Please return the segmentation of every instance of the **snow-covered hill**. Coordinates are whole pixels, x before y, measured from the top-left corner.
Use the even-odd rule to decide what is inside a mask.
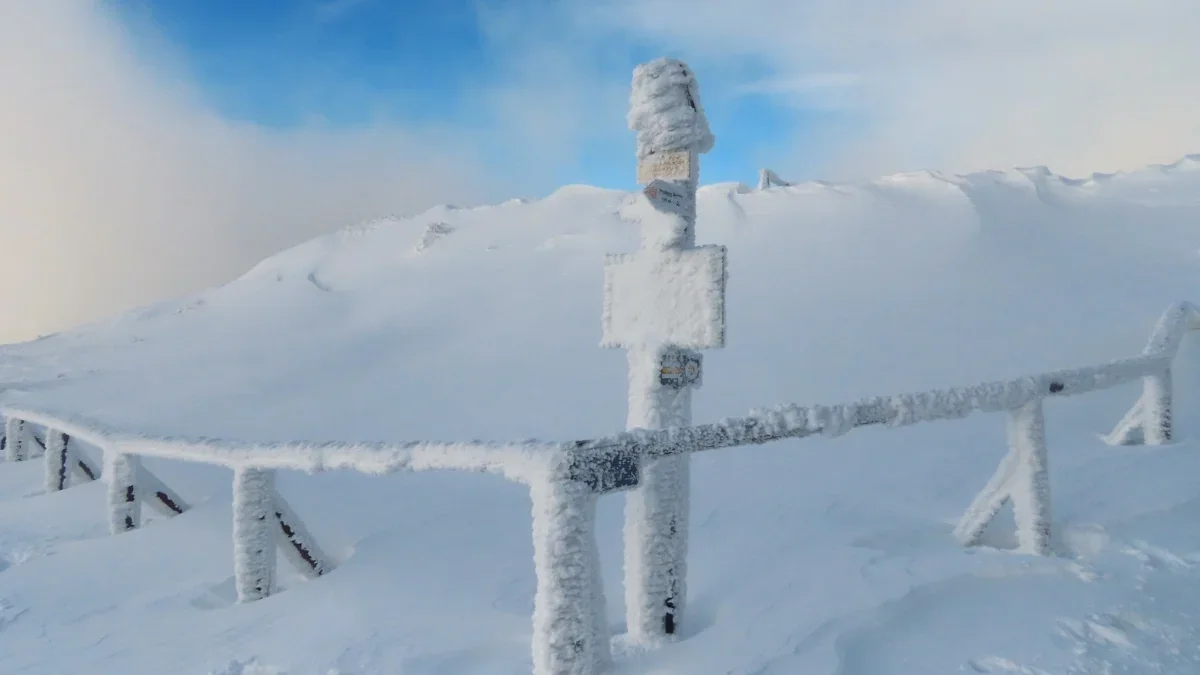
[[[1177,371],[1179,444],[1155,449],[1113,449],[1099,442],[1137,395],[1132,387],[1053,403],[1047,409],[1058,558],[1036,559],[991,549],[960,550],[950,528],[1005,452],[1001,416],[715,452],[695,458],[689,611],[681,641],[652,653],[617,653],[617,672],[910,674],[949,673],[1192,673],[1199,669],[1200,451],[1194,352],[1185,346]],[[472,209],[438,208],[415,217],[356,226],[279,254],[225,287],[31,343],[0,348],[2,400],[72,411],[124,429],[251,440],[572,439],[616,432],[625,421],[624,355],[599,349],[603,253],[632,250],[645,203],[625,193],[571,185],[545,199]],[[998,378],[1137,355],[1160,312],[1175,300],[1200,300],[1200,155],[1171,165],[1075,182],[1038,169],[953,176],[907,173],[860,185],[805,184],[753,193],[738,185],[710,185],[699,194],[698,240],[729,246],[728,348],[708,354],[694,417],[701,422],[781,402],[820,403]],[[282,475],[280,487],[341,567],[315,583],[285,575],[286,592],[250,605],[232,605],[228,473],[218,469],[158,461],[155,469],[198,508],[121,537],[105,537],[102,485],[38,496],[37,463],[0,467],[0,624],[0,672],[188,673],[227,672],[338,675],[527,672],[533,581],[527,493],[494,477],[451,475]],[[600,539],[614,633],[621,633],[620,496],[600,502]]]

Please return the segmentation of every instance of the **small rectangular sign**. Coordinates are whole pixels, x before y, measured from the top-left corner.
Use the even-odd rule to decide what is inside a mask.
[[[695,351],[672,348],[667,348],[662,353],[660,359],[660,371],[659,380],[661,385],[677,389],[687,386],[698,388],[702,385],[702,355]]]
[[[668,180],[691,180],[693,176],[694,153],[690,150],[678,151],[652,154],[639,159],[637,167],[637,182],[646,185],[657,179]]]
[[[643,193],[655,209],[662,212],[683,216],[693,216],[695,212],[695,194],[684,186],[674,183],[659,179],[655,179],[643,189]]]

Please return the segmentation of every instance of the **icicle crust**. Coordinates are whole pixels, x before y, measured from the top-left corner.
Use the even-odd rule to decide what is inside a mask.
[[[698,83],[691,69],[683,62],[675,59],[661,58],[639,66],[634,69],[630,107],[627,119],[630,129],[637,133],[637,156],[642,158],[657,152],[691,149],[699,153],[709,152],[716,141],[710,130],[700,99]]]
[[[594,530],[596,495],[584,484],[553,476],[531,485],[535,573],[538,579],[533,619],[533,675],[598,675],[608,668],[611,658],[606,610]]]
[[[274,501],[275,485],[274,471],[251,468],[242,468],[235,471],[233,493],[233,528],[236,588],[239,602],[249,602],[270,596],[273,587],[276,564],[276,547],[279,530]]]
[[[110,523],[110,531],[115,534],[135,529],[140,526],[142,497],[138,482],[140,459],[134,455],[105,451],[106,466],[103,475],[108,483],[108,500]]]
[[[77,464],[68,435],[48,428],[46,437],[45,468],[45,483],[47,492],[61,491],[67,487],[72,469]]]
[[[1044,416],[1042,400],[1037,400],[1010,412],[1008,430],[1010,449],[1018,458],[1012,480],[1011,495],[1017,527],[1019,548],[1025,552],[1041,555],[1049,555],[1051,548],[1051,531],[1050,492],[1047,451],[1044,434]]]

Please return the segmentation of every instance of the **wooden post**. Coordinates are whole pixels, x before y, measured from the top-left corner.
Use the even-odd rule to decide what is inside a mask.
[[[1040,555],[1048,555],[1051,551],[1051,503],[1047,451],[1045,443],[1043,401],[1038,399],[1010,412],[1008,427],[1009,443],[1018,460],[1012,480],[1011,497],[1017,526],[1019,548],[1023,551]]]
[[[71,440],[70,435],[48,428],[46,433],[47,441],[47,446],[45,454],[45,476],[46,492],[52,492],[64,490],[68,486],[71,468],[75,463],[71,446]]]
[[[140,526],[141,518],[141,495],[137,480],[140,458],[134,455],[105,451],[107,465],[105,472],[108,483],[108,498],[110,531],[115,534],[132,530]]]
[[[600,573],[594,529],[596,497],[584,483],[549,480],[532,486],[534,559],[537,582],[533,620],[533,675],[597,675],[608,669],[611,659],[605,600]]]
[[[274,489],[274,472],[255,468],[237,468],[234,475],[233,494],[233,527],[236,586],[238,601],[243,603],[258,600],[269,596],[273,589],[276,561],[276,545],[280,527],[275,516]]]
[[[17,418],[8,418],[6,422],[5,436],[6,440],[5,449],[5,459],[9,462],[17,462],[27,460],[28,450],[28,439],[25,421]]]
[[[1172,438],[1172,415],[1173,387],[1171,370],[1169,369],[1162,373],[1145,377],[1143,383],[1143,432],[1146,445],[1161,445],[1169,443]]]

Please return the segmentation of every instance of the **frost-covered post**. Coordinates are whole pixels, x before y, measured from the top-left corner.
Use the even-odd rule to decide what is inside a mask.
[[[103,474],[108,483],[108,499],[110,526],[110,531],[115,534],[135,529],[140,526],[142,494],[137,481],[140,465],[140,458],[135,455],[113,452],[106,449],[105,454],[106,465]]]
[[[695,247],[696,194],[700,154],[709,151],[715,143],[700,103],[696,80],[688,65],[673,59],[657,59],[634,69],[628,126],[637,133],[638,181],[646,186],[643,192],[653,210],[642,221],[642,246],[636,253],[607,256],[603,347],[625,347],[628,356],[629,402],[628,428],[661,429],[691,425],[692,387],[700,385],[700,354],[690,350],[723,347],[724,339],[725,248],[715,246]],[[625,586],[629,637],[638,642],[653,642],[676,632],[686,599],[686,563],[690,475],[687,455],[643,461],[637,488],[628,494],[625,533]]]
[[[1010,412],[1008,424],[1009,444],[1017,459],[1012,479],[1011,496],[1016,523],[1019,547],[1023,551],[1040,555],[1050,554],[1051,530],[1050,493],[1047,450],[1045,441],[1043,399],[1038,399]]]
[[[1161,445],[1170,443],[1172,436],[1172,415],[1173,387],[1171,370],[1167,368],[1164,372],[1146,377],[1143,382],[1145,407],[1143,429],[1145,444],[1150,445]]]
[[[275,479],[273,471],[251,468],[239,468],[235,471],[233,489],[233,527],[236,589],[239,602],[248,602],[264,598],[271,595],[276,565],[276,549],[279,527],[275,514]]]
[[[537,578],[533,618],[533,675],[598,675],[606,670],[611,660],[605,598],[601,579],[595,532],[595,510],[597,495],[584,483],[553,475],[531,484],[535,573]]]
[[[976,498],[956,527],[955,535],[964,546],[978,544],[987,526],[1005,504],[1011,502],[1016,522],[1019,550],[1040,555],[1048,555],[1051,551],[1051,500],[1048,467],[1048,456],[1045,439],[1043,400],[1038,398],[1010,411],[1007,426],[1009,451],[985,488]]]
[[[48,428],[46,433],[45,476],[46,492],[63,491],[68,485],[70,473],[77,462],[74,458],[69,435]]]
[[[30,442],[26,422],[18,418],[9,417],[5,425],[5,458],[7,462],[13,462],[24,461],[29,456],[28,447]]]

